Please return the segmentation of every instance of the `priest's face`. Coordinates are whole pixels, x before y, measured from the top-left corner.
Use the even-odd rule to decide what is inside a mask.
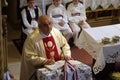
[[[49,17],[47,16],[41,16],[38,21],[39,21],[39,30],[46,35],[49,35],[50,31],[51,33],[52,27],[52,23]]]

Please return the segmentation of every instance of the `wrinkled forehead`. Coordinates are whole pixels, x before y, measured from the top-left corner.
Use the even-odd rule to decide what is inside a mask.
[[[51,22],[50,18],[47,16],[41,16],[38,21],[39,21],[40,24],[48,23]]]

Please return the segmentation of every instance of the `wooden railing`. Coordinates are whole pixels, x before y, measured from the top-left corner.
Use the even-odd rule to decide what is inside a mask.
[[[103,9],[90,10],[86,10],[86,13],[88,20],[91,19],[96,19],[94,20],[103,19],[110,18],[114,18],[118,17],[118,11],[120,11],[120,8],[106,8],[108,9],[101,8]]]

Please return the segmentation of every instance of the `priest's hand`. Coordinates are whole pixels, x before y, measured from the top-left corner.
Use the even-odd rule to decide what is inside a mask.
[[[32,29],[34,30],[38,28],[34,27]]]
[[[47,59],[44,64],[47,65],[51,65],[55,63],[55,60],[53,59]]]

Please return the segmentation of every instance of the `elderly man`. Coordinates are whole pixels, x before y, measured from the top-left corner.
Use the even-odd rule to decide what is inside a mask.
[[[82,28],[89,28],[90,27],[88,23],[86,21],[86,15],[85,8],[82,3],[79,2],[79,0],[73,0],[72,3],[69,4],[67,8],[68,16],[68,20],[69,18],[70,24],[74,25],[72,27],[74,38],[74,43],[76,43],[78,36],[79,33]]]
[[[22,12],[21,12],[23,24],[23,28],[22,28],[24,33],[27,35],[30,35],[38,26],[38,25],[37,21],[38,17],[42,15],[42,13],[40,9],[40,8],[35,5],[35,0],[27,0],[28,5],[26,6],[24,7],[26,8],[23,8]]]
[[[72,36],[72,34],[73,36],[72,31],[68,24],[67,15],[65,7],[61,4],[61,0],[53,0],[53,2],[49,7],[47,11],[47,14],[51,19],[53,23],[54,27],[61,31],[61,32],[65,37],[67,40],[68,42],[69,40]]]
[[[71,53],[69,45],[68,45],[66,40],[60,32],[55,28],[53,26],[51,22],[49,17],[47,16],[41,16],[38,21],[39,23],[39,31],[38,29],[31,34],[26,40],[24,45],[22,58],[21,71],[21,75],[20,80],[37,80],[35,79],[35,75],[34,73],[36,69],[48,64],[54,64],[56,60],[57,61],[63,59],[69,60],[70,58],[71,60]]]

